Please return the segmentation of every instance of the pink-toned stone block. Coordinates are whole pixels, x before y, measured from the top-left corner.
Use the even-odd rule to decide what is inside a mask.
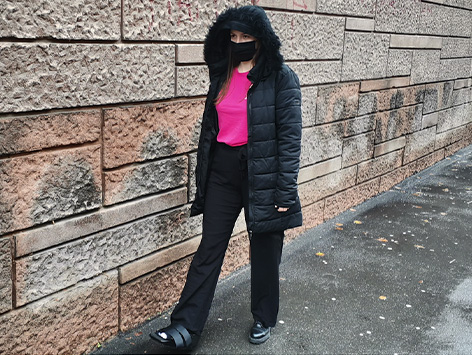
[[[340,120],[356,116],[358,104],[359,83],[351,83],[353,84],[334,85],[326,87],[320,87],[318,90],[318,94],[316,106],[316,124],[321,124]]]
[[[380,177],[380,187],[379,191],[382,192],[388,190],[401,182],[408,176],[411,167],[407,166],[404,166],[399,168]]]
[[[153,273],[121,286],[120,287],[120,331],[124,331],[136,326],[149,318],[154,316],[170,308],[173,304],[177,302],[184,285],[192,257],[187,257],[163,268]]]
[[[434,152],[422,158],[417,160],[416,165],[416,172],[419,172],[433,165],[443,159],[444,159],[445,155],[445,151],[444,149],[440,149],[440,150]]]
[[[0,240],[0,314],[9,310],[12,308],[12,253],[11,246],[12,244],[10,238],[4,238]]]
[[[95,145],[85,147],[17,157],[0,161],[0,181],[2,181],[2,192],[0,196],[0,234],[28,227],[45,222],[52,221],[98,207],[101,202],[100,146]]]
[[[435,147],[436,131],[436,127],[432,127],[411,134],[406,136],[406,145],[405,145],[403,162],[404,164],[410,162],[428,154],[434,151]]]
[[[330,219],[334,217],[340,213],[378,194],[379,190],[380,178],[377,178],[362,184],[356,186],[326,199],[324,218],[325,221]]]
[[[303,224],[302,226],[285,231],[285,242],[288,242],[294,239],[302,233],[307,230],[315,227],[323,222],[323,216],[324,212],[325,200],[322,200],[310,205],[302,207],[303,219]]]
[[[418,105],[416,106],[411,106],[398,109],[397,110],[381,112],[376,114],[376,132],[375,143],[377,144],[383,142],[420,130],[422,126],[422,105]]]
[[[92,279],[82,282],[67,290],[50,296],[12,311],[0,316],[0,354],[80,354],[92,351],[97,344],[117,334],[118,330],[118,283],[116,271],[111,271]]]
[[[0,155],[13,154],[23,152],[29,152],[48,148],[95,141],[99,139],[100,133],[101,118],[100,111],[95,110],[93,111],[87,111],[70,113],[52,114],[36,116],[5,118],[0,121]]]
[[[345,167],[350,166],[369,159],[373,157],[374,153],[374,131],[369,133],[363,134],[351,137],[344,139],[343,145],[342,166]]]
[[[105,110],[104,117],[103,139],[104,143],[104,168],[113,168],[121,165],[180,154],[196,149],[200,130],[200,120],[203,113],[204,100],[191,100],[160,104],[110,109]]]
[[[399,150],[373,159],[359,164],[358,167],[358,172],[357,179],[358,183],[366,181],[373,178],[387,173],[401,166],[402,164],[402,160],[403,150]]]

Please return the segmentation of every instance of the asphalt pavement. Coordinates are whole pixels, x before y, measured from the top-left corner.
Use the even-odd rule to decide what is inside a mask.
[[[472,146],[469,146],[385,192],[306,232],[285,246],[281,266],[281,296],[279,320],[269,340],[260,346],[248,343],[248,334],[252,321],[250,310],[250,268],[244,267],[219,283],[206,328],[194,354],[472,354]],[[169,324],[169,311],[139,327],[116,337],[103,345],[93,354],[165,354],[174,352],[149,339],[148,333]]]

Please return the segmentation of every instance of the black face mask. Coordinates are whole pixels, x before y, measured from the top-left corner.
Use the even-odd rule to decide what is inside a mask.
[[[247,61],[251,60],[254,56],[256,52],[256,41],[254,41],[238,43],[231,41],[231,47],[232,55],[235,61],[236,62]]]

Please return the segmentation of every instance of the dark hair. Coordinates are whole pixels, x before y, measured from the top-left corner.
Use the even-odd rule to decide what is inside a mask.
[[[232,54],[231,47],[228,42],[227,50],[228,54],[228,63],[226,77],[221,89],[215,100],[215,104],[219,104],[223,100],[227,93],[229,88],[229,85],[231,81],[234,69],[238,66],[240,62],[237,62]],[[255,66],[260,56],[261,50],[261,45],[260,41],[256,38],[256,52],[252,60]]]

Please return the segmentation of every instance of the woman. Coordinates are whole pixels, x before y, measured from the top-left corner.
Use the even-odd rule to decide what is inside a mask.
[[[207,318],[226,250],[236,220],[243,207],[250,240],[251,262],[251,310],[254,320],[249,337],[250,343],[261,344],[270,337],[270,328],[275,326],[279,305],[279,269],[285,229],[302,225],[301,208],[297,190],[301,133],[301,96],[299,82],[295,73],[285,65],[279,50],[281,45],[263,9],[255,5],[229,9],[220,15],[210,29],[204,43],[204,56],[210,72],[210,86],[204,111],[198,150],[196,171],[197,191],[190,215],[203,214],[203,233],[201,243],[193,259],[181,297],[171,316],[171,325],[151,334],[152,338],[166,345],[190,349],[197,343]]]

